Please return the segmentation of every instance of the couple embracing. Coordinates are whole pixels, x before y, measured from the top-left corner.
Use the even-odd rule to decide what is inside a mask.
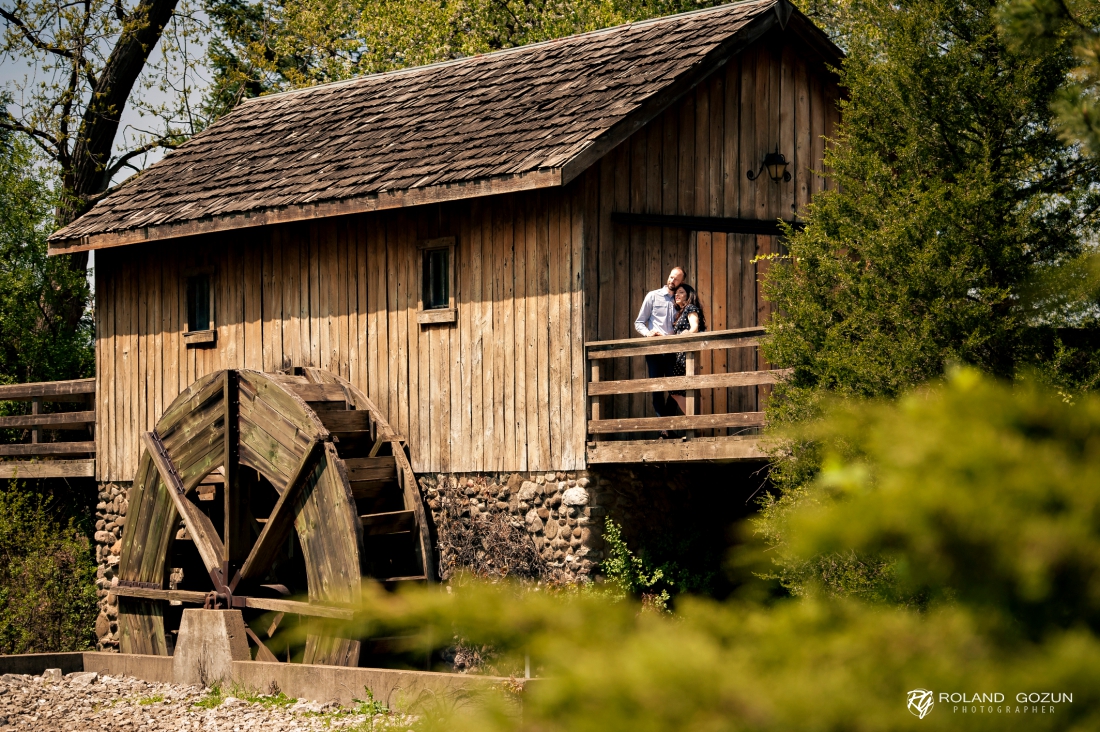
[[[644,337],[663,337],[706,331],[705,319],[700,300],[694,288],[683,282],[685,272],[679,267],[674,267],[669,274],[665,286],[647,294],[635,322],[635,330]],[[683,376],[686,372],[686,353],[681,353],[649,355],[645,356],[649,378],[660,378],[668,376]],[[654,392],[652,398],[653,407],[658,416],[671,416],[685,413],[686,401],[684,390],[669,392],[672,400],[671,404],[663,392]],[[663,430],[661,437],[668,436]]]

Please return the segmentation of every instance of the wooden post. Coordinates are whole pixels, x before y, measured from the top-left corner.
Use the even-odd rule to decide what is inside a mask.
[[[594,395],[591,399],[591,420],[595,421],[601,419],[601,413],[600,398]],[[591,374],[590,383],[596,383],[600,381],[600,360],[590,360]],[[592,434],[592,439],[597,440],[603,439],[599,433]]]
[[[32,415],[36,416],[40,414],[41,406],[41,398],[34,398],[31,403]],[[36,444],[40,442],[40,429],[37,424],[32,427],[31,434],[31,440],[32,444]]]
[[[685,391],[685,414],[691,416],[696,414],[697,390],[690,389]],[[695,376],[696,352],[688,350],[685,354],[685,376]],[[694,430],[686,430],[684,435],[690,438],[694,437]]]
[[[225,550],[223,576],[227,581],[231,579],[247,558],[251,549],[251,532],[249,524],[250,481],[242,481],[239,468],[239,376],[237,370],[226,370],[223,388],[225,411],[224,450],[225,460],[224,465],[225,481],[223,493],[224,497],[224,544]]]

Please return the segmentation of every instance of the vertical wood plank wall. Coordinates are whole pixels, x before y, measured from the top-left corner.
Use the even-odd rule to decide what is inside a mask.
[[[752,259],[776,251],[775,237],[615,225],[610,219],[612,211],[788,220],[826,185],[820,175],[825,143],[838,121],[838,88],[819,62],[805,60],[796,48],[766,39],[738,56],[567,187],[262,228],[97,252],[97,479],[131,481],[139,458],[138,440],[182,389],[209,372],[234,366],[272,372],[296,366],[316,366],[341,374],[366,391],[410,443],[414,471],[441,472],[569,470],[583,468],[586,413],[583,341],[634,337],[633,320],[646,292],[661,285],[671,266],[681,265],[701,292],[710,330],[755,325],[768,318],[756,282],[767,266]],[[417,323],[418,240],[456,236],[457,324],[424,326]],[[214,348],[188,348],[182,338],[187,309],[182,280],[188,269],[214,266],[216,343]],[[759,404],[757,390],[745,388],[704,395],[703,411],[752,411]],[[745,179],[777,144],[791,162],[791,183]],[[705,372],[758,367],[755,356],[737,350],[711,353],[699,366]],[[609,418],[652,414],[648,394],[608,398]],[[605,380],[644,377],[644,359],[617,360]]]
[[[814,171],[822,172],[825,138],[831,138],[839,119],[837,84],[820,63],[808,60],[792,44],[775,44],[766,39],[736,57],[685,97],[599,162],[595,174],[599,176],[599,216],[586,270],[586,340],[600,340],[636,337],[633,321],[646,293],[661,286],[673,265],[685,267],[687,282],[699,289],[709,330],[751,326],[766,322],[770,306],[761,299],[757,281],[766,272],[767,262],[753,263],[757,256],[778,252],[777,237],[611,224],[610,213],[622,212],[769,220],[794,218],[828,182]],[[703,391],[699,412],[752,411],[759,407],[756,387]],[[699,354],[698,373],[765,368],[747,348]],[[608,397],[603,416],[616,418],[654,416],[649,394]],[[758,172],[764,156],[778,146],[789,162],[793,181],[776,184],[766,176],[749,182],[746,171]],[[645,377],[645,358],[614,359],[611,372],[601,375],[604,380]]]
[[[297,366],[316,366],[342,375],[367,392],[409,442],[415,471],[570,470],[583,467],[585,422],[582,299],[582,236],[584,181],[567,188],[242,231],[168,243],[103,250],[97,254],[97,396],[99,413],[97,479],[131,481],[138,461],[140,432],[149,430],[180,391],[207,373],[229,367],[274,371]],[[421,325],[416,320],[419,268],[417,240],[455,235],[457,324]],[[190,349],[181,340],[186,313],[185,273],[202,265],[214,267],[216,346]]]

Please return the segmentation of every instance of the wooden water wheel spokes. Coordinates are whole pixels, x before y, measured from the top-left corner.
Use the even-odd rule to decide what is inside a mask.
[[[183,603],[239,608],[257,619],[265,610],[317,618],[349,619],[360,598],[361,578],[369,576],[386,582],[435,580],[425,513],[401,440],[366,396],[336,375],[317,369],[303,369],[295,376],[246,371],[222,371],[200,379],[176,399],[152,431],[142,435],[143,450],[131,494],[118,573],[120,643],[123,652],[167,655],[166,620]],[[309,663],[356,665],[360,642],[318,629],[309,635],[300,659]],[[276,659],[254,629],[248,630],[259,659]],[[279,630],[279,616],[265,627],[269,640]],[[286,594],[307,594],[308,602],[283,599]]]

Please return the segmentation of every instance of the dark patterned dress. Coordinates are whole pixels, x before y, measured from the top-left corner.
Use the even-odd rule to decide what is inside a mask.
[[[689,330],[691,325],[688,315],[695,312],[699,317],[699,332],[704,332],[706,328],[705,319],[700,308],[696,305],[688,305],[680,314],[674,324],[674,331],[677,335]],[[680,352],[675,355],[669,376],[686,376],[686,352]],[[674,395],[685,395],[683,390],[669,392]]]

